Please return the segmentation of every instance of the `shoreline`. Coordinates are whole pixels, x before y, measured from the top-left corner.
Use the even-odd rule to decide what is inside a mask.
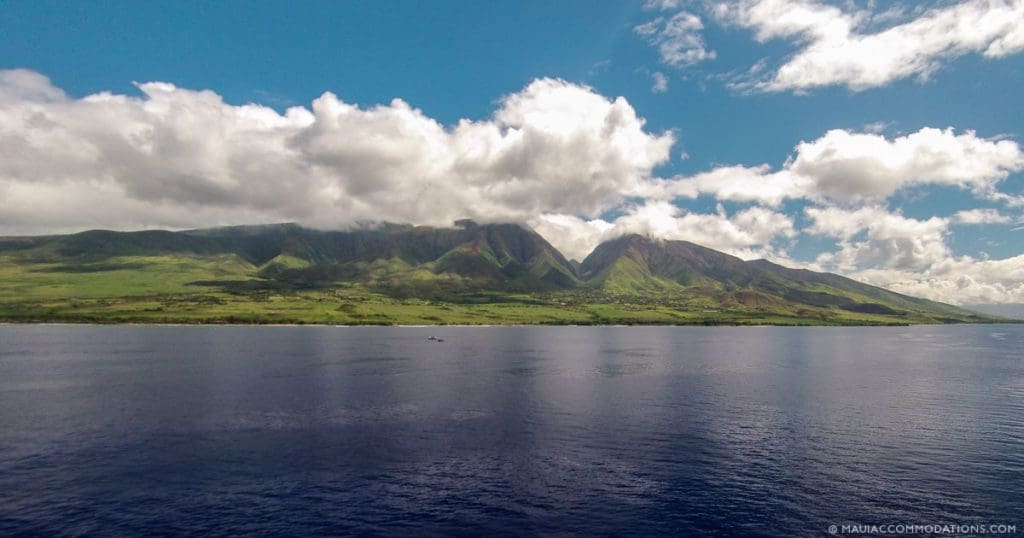
[[[28,322],[10,321],[0,321],[0,326],[60,326],[73,327],[77,326],[100,327],[111,326],[142,327],[255,327],[294,328],[310,327],[321,328],[432,328],[436,329],[451,328],[549,328],[553,327],[634,328],[657,327],[701,327],[708,328],[725,327],[748,328],[839,328],[862,327],[892,328],[925,326],[929,327],[950,326],[985,326],[1024,325],[1024,320],[1008,320],[1003,322],[988,321],[976,323],[965,322],[951,323],[851,324],[753,324],[731,323],[647,324],[560,324],[556,323],[538,324],[435,324],[431,325],[417,324],[335,324],[309,323],[213,323],[135,322],[113,322],[107,323],[55,321],[32,321]]]

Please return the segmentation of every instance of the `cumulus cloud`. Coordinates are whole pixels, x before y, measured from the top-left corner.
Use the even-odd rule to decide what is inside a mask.
[[[952,129],[924,128],[908,135],[892,138],[879,134],[832,130],[816,140],[798,143],[793,154],[778,171],[772,171],[770,166],[724,166],[692,176],[682,176],[648,185],[649,193],[659,192],[664,196],[695,197],[705,193],[724,200],[753,201],[775,205],[788,198],[806,198],[814,200],[859,203],[882,200],[907,187],[919,185],[943,185],[966,189],[983,198],[996,199],[1006,195],[996,191],[998,183],[1013,173],[1024,169],[1024,153],[1016,142],[1007,139],[979,137],[973,130],[958,134]]]
[[[613,220],[595,219],[588,220],[569,215],[543,215],[531,221],[531,225],[569,257],[581,260],[601,242],[629,234],[640,234],[658,238],[691,241],[747,259],[759,258],[777,254],[773,244],[777,239],[796,236],[793,220],[789,216],[763,207],[753,206],[729,215],[720,207],[717,213],[710,214],[689,212],[665,201],[650,201],[634,206]]]
[[[714,2],[709,5],[714,19],[722,23],[751,30],[758,41],[784,39],[797,43],[798,50],[769,76],[739,82],[737,88],[759,91],[805,91],[819,87],[839,85],[858,91],[886,85],[894,81],[914,77],[925,80],[951,60],[969,54],[980,54],[986,58],[998,58],[1024,51],[1024,0],[969,0],[952,4],[942,3],[908,17],[899,7],[876,13],[868,9],[846,8],[814,0],[742,0],[738,2]]]
[[[230,105],[212,91],[194,91],[159,82],[137,84],[141,97],[103,93],[72,99],[37,72],[16,70],[0,72],[0,223],[5,229],[46,228],[185,226],[288,220],[324,227],[339,227],[362,221],[398,221],[441,225],[458,218],[522,221],[544,212],[594,216],[621,203],[624,195],[646,182],[655,166],[667,161],[674,141],[672,133],[650,133],[625,98],[609,99],[584,86],[553,79],[538,79],[519,92],[504,96],[491,118],[445,126],[400,99],[366,109],[326,92],[308,107],[292,107],[282,114],[261,105]]]
[[[950,258],[932,266],[927,270],[920,272],[883,269],[873,269],[856,272],[849,275],[870,284],[880,286],[902,293],[953,304],[1024,303],[1024,254],[1014,257],[997,260],[978,260],[971,257]]]
[[[816,141],[798,144],[795,157],[787,168],[800,177],[813,178],[813,189],[824,196],[847,201],[886,197],[907,186],[919,184],[938,184],[968,189],[980,193],[992,191],[996,183],[1024,167],[1024,155],[1017,143],[1009,140],[979,138],[973,130],[957,134],[951,129],[924,128],[909,135],[888,139],[881,135],[832,130]]]
[[[707,48],[702,33],[704,26],[700,17],[690,12],[681,11],[669,17],[660,16],[634,27],[634,32],[658,50],[662,63],[674,67],[684,67],[715,58],[716,52]]]
[[[656,180],[642,187],[641,194],[652,197],[675,198],[695,198],[702,195],[710,195],[720,200],[747,202],[757,202],[774,206],[789,198],[802,197],[805,189],[802,184],[797,184],[798,178],[784,170],[773,172],[768,164],[751,167],[736,165],[721,166],[690,176],[678,176],[665,180]]]
[[[805,210],[812,223],[807,232],[833,237],[839,240],[839,250],[821,254],[816,261],[822,265],[833,266],[846,271],[864,267],[881,267],[906,271],[921,270],[950,257],[951,253],[945,242],[949,221],[940,217],[919,220],[890,213],[878,207],[866,207],[853,210],[834,207],[822,208],[810,207]]]
[[[1024,255],[998,260],[980,259],[970,256],[954,256],[946,242],[951,224],[978,224],[1011,222],[1007,217],[990,208],[983,208],[960,211],[949,217],[932,217],[928,219],[912,219],[876,206],[851,209],[832,207],[809,207],[805,211],[812,223],[805,231],[837,239],[837,250],[820,254],[816,261],[823,268],[840,272],[858,280],[906,294],[954,304],[999,303],[1024,303]]]

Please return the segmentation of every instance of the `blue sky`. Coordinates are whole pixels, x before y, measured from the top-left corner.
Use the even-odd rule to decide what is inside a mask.
[[[1,127],[8,132],[7,166],[0,169],[0,233],[38,233],[93,228],[173,228],[289,219],[327,228],[378,218],[438,225],[460,215],[527,222],[570,255],[581,258],[598,241],[629,231],[692,240],[748,258],[766,257],[793,265],[840,272],[900,291],[955,302],[1024,302],[1022,222],[1024,107],[1018,94],[1024,83],[1024,3],[1019,0],[904,3],[750,0],[729,3],[652,0],[631,2],[346,2],[148,2],[7,2],[0,6]],[[438,204],[419,202],[436,192]]]

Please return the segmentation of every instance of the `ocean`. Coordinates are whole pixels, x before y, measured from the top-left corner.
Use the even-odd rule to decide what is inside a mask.
[[[923,326],[892,328],[666,327],[276,327],[0,325],[0,535],[607,535],[816,536],[915,525],[966,534],[1024,532],[1024,326]]]

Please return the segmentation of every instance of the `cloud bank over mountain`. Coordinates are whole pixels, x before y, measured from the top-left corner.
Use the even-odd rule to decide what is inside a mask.
[[[649,177],[654,166],[667,161],[674,135],[644,131],[644,122],[624,99],[609,100],[584,87],[553,79],[538,79],[519,92],[503,97],[492,118],[446,127],[400,99],[365,109],[325,92],[310,108],[294,107],[282,114],[260,105],[231,106],[211,91],[193,91],[158,82],[137,84],[141,97],[101,93],[73,100],[38,73],[21,70],[0,73],[0,120],[4,127],[0,179],[6,201],[4,223],[26,222],[45,227],[188,225],[211,220],[286,219],[324,226],[342,226],[366,220],[446,224],[461,216],[487,220],[522,220],[548,211],[596,215],[620,203],[622,194],[637,188]]]
[[[768,257],[784,263],[838,271],[910,293],[951,302],[1004,302],[1024,300],[1024,290],[1011,281],[1024,268],[1024,256],[995,261],[953,256],[947,242],[956,226],[1012,226],[1020,220],[1019,195],[999,190],[1004,179],[1024,169],[1024,153],[1014,140],[951,127],[925,127],[896,137],[839,128],[797,145],[782,165],[729,163],[689,176],[659,177],[658,167],[669,162],[677,134],[651,131],[626,98],[603,96],[588,86],[545,77],[499,99],[491,117],[445,125],[400,99],[366,108],[325,92],[308,107],[293,107],[281,112],[257,104],[231,105],[213,91],[184,89],[165,82],[138,83],[139,95],[104,93],[72,98],[41,74],[27,70],[0,71],[0,234],[39,233],[98,228],[187,228],[230,224],[293,221],[320,228],[342,228],[363,223],[388,221],[445,226],[459,218],[529,223],[569,257],[581,258],[599,242],[629,233],[688,240],[748,258]],[[954,188],[977,200],[979,208],[921,219],[906,217],[886,202],[909,189]],[[793,259],[790,248],[805,237],[833,244],[811,258]],[[711,199],[712,212],[688,210],[687,201]]]

